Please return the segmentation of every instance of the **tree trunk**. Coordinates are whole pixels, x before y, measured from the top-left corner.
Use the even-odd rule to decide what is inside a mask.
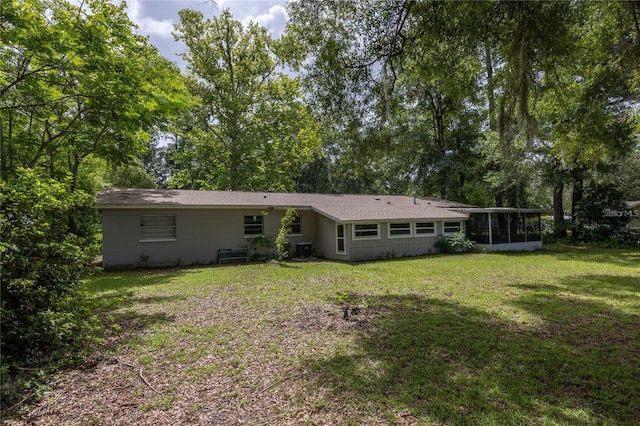
[[[576,207],[581,201],[583,197],[584,185],[584,170],[580,168],[577,168],[572,171],[571,175],[573,183],[572,200],[572,238],[577,239],[582,232],[581,225],[580,223],[576,221]]]
[[[563,196],[564,194],[564,183],[560,177],[556,177],[556,180],[554,181],[553,202],[554,233],[556,237],[563,238],[567,236],[567,231],[564,222]]]
[[[445,138],[444,111],[442,96],[439,94],[433,94],[429,93],[429,97],[433,121],[433,128],[439,153],[442,161],[446,154]],[[448,171],[442,167],[439,174],[440,180],[440,194],[441,198],[447,199],[448,195],[447,184],[449,177]]]
[[[584,187],[584,170],[580,168],[575,168],[571,174],[573,182],[572,201],[572,216],[574,216],[576,212],[576,205],[580,203],[583,197]]]
[[[78,176],[79,168],[82,158],[79,153],[73,153],[73,160],[70,169],[72,177],[71,181],[70,192],[72,193],[76,191],[77,187],[77,180]],[[75,208],[71,208],[68,213],[68,228],[70,233],[77,235],[77,231],[76,214]]]
[[[6,160],[7,154],[5,151],[5,147],[3,129],[4,124],[3,121],[3,117],[0,116],[0,179],[5,180],[7,177],[7,165]]]
[[[239,173],[239,156],[237,144],[235,140],[233,140],[229,143],[231,144],[230,149],[230,191],[238,191]]]
[[[485,39],[485,45],[484,43],[485,53],[485,64],[487,79],[487,89],[488,107],[489,129],[493,131],[497,131],[497,127],[495,119],[495,98],[493,78],[493,67],[492,62],[491,47],[488,39]]]

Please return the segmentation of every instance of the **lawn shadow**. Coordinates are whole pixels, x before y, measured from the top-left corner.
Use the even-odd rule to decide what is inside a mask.
[[[612,338],[595,347],[590,340],[568,339],[566,333],[556,333],[508,321],[494,314],[447,301],[415,295],[369,296],[365,308],[380,313],[367,329],[356,333],[352,345],[338,349],[329,358],[309,358],[302,365],[318,380],[318,386],[328,386],[336,400],[374,412],[396,413],[382,420],[391,423],[404,421],[408,415],[413,421],[452,424],[492,424],[593,423],[632,424],[637,421],[640,369],[637,362],[638,340],[629,340],[630,325],[638,319],[604,306],[592,306],[587,302],[575,312],[583,313],[595,309],[610,319],[602,333],[623,338]],[[556,305],[558,312],[562,310],[562,300],[555,299],[550,288],[544,302]],[[532,300],[522,299],[521,304],[543,302],[534,296]],[[571,321],[574,314],[568,313],[564,320]],[[354,300],[362,300],[362,294],[352,296]],[[622,333],[615,324],[625,324]]]
[[[540,252],[550,254],[561,260],[582,261],[592,263],[606,263],[618,266],[640,268],[640,250],[636,249],[602,249],[595,247],[583,247],[556,245],[551,245],[544,250]]]
[[[628,267],[635,267],[640,268],[640,250],[626,249],[602,249],[595,247],[578,247],[552,244],[544,247],[544,249],[532,251],[511,251],[493,252],[492,255],[511,258],[520,257],[551,257],[555,259],[571,261],[581,261],[591,263],[605,263],[617,266]]]
[[[180,277],[185,274],[188,268],[179,268],[174,268],[140,269],[132,271],[105,271],[90,277],[88,287],[91,292],[103,292],[134,289],[134,288],[154,285],[165,284],[171,280]]]
[[[547,284],[517,284],[509,286],[529,291],[555,293],[568,290],[573,293],[580,294],[584,296],[592,296],[605,297],[613,299],[629,299],[640,298],[640,280],[637,276],[585,274],[563,279],[559,285]]]
[[[89,290],[94,294],[91,300],[93,310],[103,323],[102,336],[105,341],[100,351],[103,356],[108,356],[109,350],[147,333],[155,327],[175,321],[175,316],[157,309],[153,305],[169,305],[186,300],[188,296],[178,295],[154,295],[140,296],[136,290],[140,287],[166,284],[186,273],[185,268],[167,268],[120,272],[105,272],[96,277],[92,277],[89,284]]]

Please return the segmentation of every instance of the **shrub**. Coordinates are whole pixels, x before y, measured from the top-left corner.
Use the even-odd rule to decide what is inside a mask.
[[[256,237],[252,237],[247,239],[247,247],[250,253],[249,259],[251,262],[255,262],[268,259],[268,253],[266,254],[260,253],[260,250],[267,250],[273,247],[274,245],[273,241],[267,237],[263,236],[258,236]]]
[[[1,206],[0,231],[2,235],[0,247],[2,273],[0,313],[2,317],[2,333],[0,338],[2,357],[2,398],[5,403],[16,397],[13,386],[20,381],[17,372],[63,362],[83,351],[79,351],[96,332],[98,321],[91,311],[80,279],[86,274],[94,254],[85,248],[95,246],[87,239],[69,232],[69,223],[76,209],[90,207],[93,198],[82,192],[69,193],[65,184],[50,180],[42,180],[31,170],[21,170],[10,180],[0,182],[0,200]]]
[[[459,232],[441,237],[435,245],[440,253],[445,253],[464,252],[474,247],[474,243],[466,237],[464,233]]]

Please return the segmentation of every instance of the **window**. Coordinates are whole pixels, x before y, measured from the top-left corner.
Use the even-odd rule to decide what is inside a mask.
[[[140,241],[174,241],[176,238],[176,217],[172,215],[163,216],[156,215],[152,216],[140,216]]]
[[[444,222],[444,234],[451,234],[459,232],[461,232],[462,228],[461,221],[456,221],[458,222]]]
[[[290,225],[288,235],[302,235],[301,220],[301,219],[299,215],[295,215]]]
[[[415,235],[418,236],[426,236],[435,235],[436,233],[435,226],[435,222],[416,222],[415,225]]]
[[[344,225],[342,224],[337,224],[336,227],[336,250],[337,254],[346,254],[345,236]]]
[[[357,224],[353,225],[353,236],[354,240],[359,239],[376,239],[380,238],[379,235],[379,224],[376,223],[372,224]]]
[[[389,223],[388,236],[389,238],[393,238],[412,237],[412,232],[411,223],[410,222],[406,223]]]
[[[253,215],[251,216],[244,216],[244,236],[259,236],[263,235],[263,215]]]

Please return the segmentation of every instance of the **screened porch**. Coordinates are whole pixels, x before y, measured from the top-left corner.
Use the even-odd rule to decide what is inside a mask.
[[[533,250],[542,248],[542,235],[541,216],[547,210],[537,209],[491,208],[474,208],[463,210],[470,215],[466,225],[466,233],[468,238],[475,242],[476,249],[493,251],[510,250]]]

